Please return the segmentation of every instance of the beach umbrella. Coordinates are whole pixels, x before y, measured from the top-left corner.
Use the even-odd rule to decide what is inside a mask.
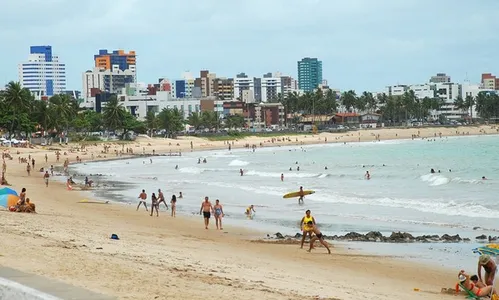
[[[6,187],[5,187],[1,189],[0,190],[0,195],[6,195],[10,194],[13,195],[18,196],[18,193],[14,190],[10,188]]]
[[[488,244],[488,245],[481,247],[476,248],[472,250],[475,254],[483,255],[498,256],[499,254],[499,245],[497,244]]]
[[[16,195],[10,194],[2,194],[4,195],[0,195],[0,206],[7,208],[11,207],[16,205],[19,199],[20,198]]]

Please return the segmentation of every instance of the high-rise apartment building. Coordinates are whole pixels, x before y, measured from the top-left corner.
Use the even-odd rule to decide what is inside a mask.
[[[27,62],[19,64],[18,70],[19,76],[19,81],[23,87],[29,89],[38,100],[43,96],[51,96],[63,93],[66,89],[66,85],[65,64],[59,62],[59,57],[52,55],[52,46],[31,46]]]
[[[207,70],[204,70],[200,71],[200,77],[196,78],[194,83],[195,87],[200,89],[201,91],[201,97],[205,97],[212,96],[213,92],[213,87],[216,76],[216,74],[212,73],[211,73]]]
[[[217,78],[214,80],[213,89],[213,96],[216,96],[218,99],[223,100],[230,100],[234,99],[234,79],[230,78]]]
[[[429,81],[431,83],[450,83],[451,81],[451,77],[446,75],[445,73],[437,73],[436,76],[432,76]]]
[[[483,88],[488,89],[495,90],[499,90],[499,78],[498,78],[490,73],[485,73],[481,75],[481,83],[483,87]]]
[[[316,58],[311,58],[307,57],[297,62],[298,75],[298,79],[299,89],[308,92],[312,91],[318,87],[322,82],[322,62]]]
[[[136,54],[134,50],[127,53],[122,50],[115,50],[111,52],[105,50],[99,50],[98,54],[94,55],[94,60],[95,66],[92,70],[86,71],[83,75],[83,87],[82,92],[85,99],[93,97],[96,91],[111,93],[120,93],[127,85],[132,85],[137,82],[136,75]]]
[[[116,50],[109,52],[105,49],[101,49],[97,55],[94,55],[95,66],[96,68],[110,70],[114,64],[122,71],[129,70],[135,71],[136,63],[136,55],[135,51],[131,51],[128,53],[124,52],[124,50]]]

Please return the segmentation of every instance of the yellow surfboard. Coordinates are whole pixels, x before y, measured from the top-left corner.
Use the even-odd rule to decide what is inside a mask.
[[[289,198],[293,198],[300,197],[300,193],[298,190],[297,192],[293,192],[285,194],[285,195],[282,197],[286,199]],[[313,194],[316,192],[312,190],[304,190],[303,193],[304,195],[308,195]]]

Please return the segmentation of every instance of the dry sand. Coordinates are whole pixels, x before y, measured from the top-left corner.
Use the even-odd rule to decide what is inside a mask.
[[[36,169],[56,164],[54,151],[41,148],[33,149],[19,149],[20,153],[14,148],[9,150],[15,159],[7,161],[7,178],[14,189],[27,188],[27,195],[37,206],[38,215],[0,211],[0,264],[27,272],[48,277],[123,299],[365,299],[441,299],[447,297],[439,293],[442,287],[453,287],[457,273],[402,261],[391,257],[363,255],[340,247],[332,249],[333,255],[325,255],[325,249],[319,247],[311,254],[295,245],[253,243],[250,239],[264,234],[228,226],[222,231],[204,229],[202,217],[180,216],[172,219],[165,211],[158,217],[151,217],[143,210],[136,212],[135,207],[116,204],[77,203],[86,197],[76,190],[67,191],[64,184],[51,180],[49,187],[45,187],[41,173],[35,171],[28,177],[23,164],[19,164],[17,158],[32,155],[36,161]],[[190,151],[191,140],[194,150],[225,148],[224,142],[214,142],[196,138],[179,140],[145,139],[126,145],[133,148],[135,153],[147,152],[166,153],[178,151]],[[283,145],[300,143],[309,144],[327,141],[350,142],[358,141],[359,133],[346,134],[323,134],[312,136],[290,136],[291,142],[267,142],[269,138],[249,138],[235,142],[234,147],[241,147],[245,144]],[[410,138],[418,129],[382,129],[360,131],[361,141],[374,140],[373,134],[380,134],[381,140],[396,138]],[[73,146],[52,146],[68,153],[61,157],[61,163],[66,157],[73,163],[77,155],[88,161],[94,153],[95,160],[116,157],[113,153],[101,154],[102,144],[87,147],[87,153],[68,151]],[[467,132],[471,135],[497,132],[488,127],[419,129],[421,137],[432,137],[440,132],[445,136],[454,135],[458,132]],[[109,144],[111,152],[123,148],[118,144]],[[113,232],[121,236],[119,241],[108,239]],[[45,153],[49,156],[48,164],[43,161]]]

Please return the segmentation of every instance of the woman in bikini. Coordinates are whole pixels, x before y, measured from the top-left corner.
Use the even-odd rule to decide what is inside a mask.
[[[492,285],[490,285],[480,288],[473,283],[470,279],[470,275],[469,275],[463,270],[461,270],[458,275],[459,280],[463,287],[467,289],[479,297],[487,296],[491,294],[496,295],[498,294]]]

